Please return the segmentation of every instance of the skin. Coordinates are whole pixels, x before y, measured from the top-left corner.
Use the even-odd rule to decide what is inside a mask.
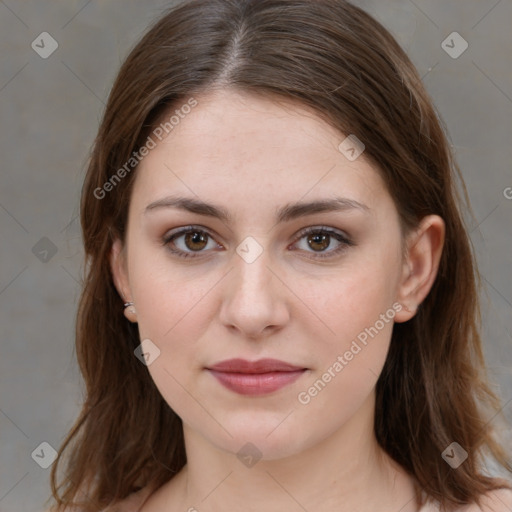
[[[198,104],[139,164],[131,199],[125,244],[117,240],[111,249],[111,269],[121,300],[132,301],[135,307],[124,310],[129,321],[137,322],[141,340],[150,339],[161,353],[147,368],[164,398],[183,420],[188,463],[180,473],[146,500],[143,511],[196,509],[202,512],[229,510],[278,512],[283,510],[364,511],[387,510],[416,511],[411,477],[389,459],[377,444],[373,430],[376,382],[385,362],[394,322],[407,322],[428,293],[436,277],[444,239],[444,222],[436,215],[425,216],[418,228],[404,237],[395,205],[376,168],[362,155],[350,162],[337,148],[345,136],[296,103],[264,99],[231,90],[220,90],[196,97]],[[235,357],[254,360],[270,356],[308,369],[296,382],[265,396],[242,396],[223,387],[204,367]],[[365,329],[373,325],[394,303],[402,308],[307,404],[299,403],[298,394],[309,389]],[[365,209],[322,212],[278,224],[274,212],[289,202],[332,199],[335,195],[365,204]],[[145,210],[149,204],[173,194],[223,206],[233,217],[230,222],[169,207]],[[205,243],[187,241],[184,235],[174,240],[174,248],[199,256],[186,259],[173,255],[161,240],[168,233],[192,224],[206,232]],[[300,235],[303,228],[323,226],[348,236],[353,245],[342,245],[333,236],[327,242],[309,246],[315,235]],[[253,237],[263,252],[250,264],[235,251],[246,237]],[[248,468],[235,455],[248,441],[257,447],[263,458]],[[322,259],[317,254],[333,255]]]

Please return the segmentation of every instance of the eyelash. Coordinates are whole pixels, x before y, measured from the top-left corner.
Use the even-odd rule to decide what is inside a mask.
[[[341,244],[339,248],[329,252],[327,256],[322,253],[314,253],[313,259],[323,259],[332,258],[342,253],[349,247],[354,245],[354,243],[344,235],[327,227],[322,226],[320,227],[310,227],[305,229],[300,232],[294,244],[306,236],[311,234],[328,235],[333,237]],[[205,230],[197,226],[188,226],[178,231],[164,236],[162,240],[162,245],[166,246],[171,253],[181,258],[199,258],[200,256],[177,249],[172,249],[170,245],[175,239],[188,233],[198,232],[206,235],[213,240],[213,237]],[[198,251],[199,253],[204,251]]]

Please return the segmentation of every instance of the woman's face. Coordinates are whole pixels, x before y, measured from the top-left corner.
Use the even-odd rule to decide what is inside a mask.
[[[134,301],[140,337],[149,356],[148,369],[161,394],[186,425],[218,447],[235,453],[250,441],[269,459],[287,456],[312,447],[359,417],[373,402],[375,385],[385,361],[394,321],[404,321],[399,302],[404,273],[401,232],[396,208],[377,171],[357,152],[361,149],[347,141],[338,149],[346,136],[290,102],[285,105],[228,90],[196,97],[198,104],[179,120],[167,137],[157,143],[138,167],[130,204],[127,234],[121,258],[112,259],[116,283],[124,299]],[[228,364],[221,373],[211,370],[214,365],[234,358],[252,362],[271,358],[293,366]],[[329,202],[330,207],[306,206],[318,202]],[[113,254],[119,254],[120,242],[115,243]]]

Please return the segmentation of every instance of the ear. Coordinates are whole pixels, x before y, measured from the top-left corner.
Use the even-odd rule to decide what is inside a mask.
[[[122,304],[119,306],[124,307],[124,303],[133,301],[129,283],[124,246],[121,241],[117,238],[112,245],[109,257],[110,266],[114,284],[121,298]],[[136,319],[136,312],[134,306],[131,306],[124,308],[125,317],[134,323]]]
[[[445,234],[445,223],[439,215],[430,215],[423,218],[418,228],[407,237],[406,246],[406,254],[404,258],[401,280],[399,284],[397,301],[404,307],[395,316],[395,322],[404,322],[414,317],[418,307],[428,294],[436,278],[444,244]]]

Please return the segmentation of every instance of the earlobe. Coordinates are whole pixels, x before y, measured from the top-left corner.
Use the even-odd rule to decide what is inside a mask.
[[[402,309],[395,317],[395,322],[405,322],[414,317],[419,306],[428,294],[436,278],[438,271],[444,244],[445,230],[444,220],[437,215],[430,215],[423,218],[418,228],[408,237],[406,255],[404,259],[403,268],[397,301],[402,305]]]

